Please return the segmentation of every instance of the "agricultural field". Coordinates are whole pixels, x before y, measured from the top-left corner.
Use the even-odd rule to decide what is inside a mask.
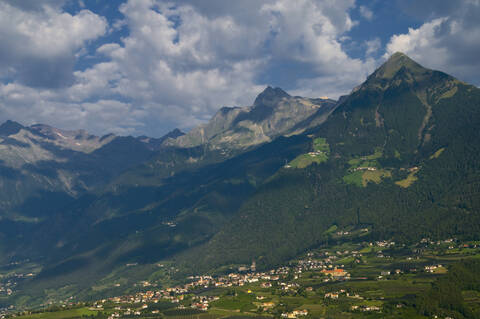
[[[69,319],[87,317],[94,315],[98,315],[99,311],[90,310],[85,307],[80,307],[82,308],[77,308],[65,310],[52,311],[30,314],[21,316],[21,318],[26,319]]]
[[[380,148],[376,148],[378,149],[375,149],[374,153],[366,156],[358,157],[353,158],[348,161],[349,166],[350,164],[350,169],[353,170],[360,167],[374,167],[379,168],[379,165],[377,159],[381,158],[383,154],[383,152]]]
[[[374,183],[379,184],[383,179],[392,177],[391,171],[387,169],[383,169],[377,160],[382,157],[383,153],[381,149],[377,148],[374,153],[366,156],[359,157],[353,158],[348,161],[348,165],[350,166],[347,171],[347,174],[343,177],[343,181],[348,184],[352,184],[361,187],[366,187],[368,183]]]
[[[314,138],[313,141],[313,151],[305,154],[302,154],[298,156],[288,164],[289,167],[298,168],[304,168],[314,163],[320,164],[327,161],[330,154],[330,148],[325,138]]]
[[[35,314],[16,314],[18,318],[28,319],[87,318],[145,318],[196,319],[311,318],[429,318],[438,314],[438,318],[477,318],[480,313],[480,274],[476,269],[480,268],[480,242],[457,242],[454,238],[436,242],[425,239],[409,246],[389,241],[361,241],[369,232],[368,227],[350,227],[341,229],[334,225],[325,232],[334,242],[326,248],[313,249],[277,269],[259,271],[249,270],[216,276],[197,276],[190,284],[140,293],[133,295],[106,299],[65,309],[59,307]],[[457,300],[456,308],[444,308],[435,295],[436,291],[451,288],[450,277],[458,284],[459,295],[447,297]],[[467,278],[468,284],[460,287],[463,277]],[[467,315],[458,316],[460,309]],[[445,295],[453,293],[448,290]]]
[[[416,170],[411,172],[410,172],[408,176],[405,179],[397,181],[394,183],[397,185],[404,188],[407,188],[413,184],[418,178],[415,176],[418,171]]]

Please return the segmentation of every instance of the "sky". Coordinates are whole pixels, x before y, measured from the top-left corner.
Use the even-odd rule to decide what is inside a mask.
[[[0,0],[0,123],[9,119],[27,125],[42,123],[65,129],[84,129],[95,134],[144,135],[158,137],[177,127],[186,131],[208,120],[221,106],[247,106],[267,85],[280,87],[291,94],[309,97],[327,96],[335,99],[350,92],[394,52],[401,51],[426,67],[444,71],[466,82],[480,86],[480,0],[294,0],[127,0]]]

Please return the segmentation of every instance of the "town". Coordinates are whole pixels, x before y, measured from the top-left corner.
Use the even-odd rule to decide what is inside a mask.
[[[10,309],[3,310],[1,318],[16,317],[37,318],[40,313],[48,313],[53,306],[58,311],[78,311],[77,315],[94,315],[109,319],[120,318],[192,317],[201,318],[214,318],[242,316],[247,317],[258,316],[280,318],[326,318],[340,310],[353,318],[358,315],[398,313],[407,314],[413,310],[399,293],[414,294],[425,290],[435,278],[448,272],[448,264],[457,259],[480,254],[480,242],[462,242],[450,238],[438,242],[425,238],[415,244],[408,246],[387,240],[371,242],[341,242],[330,247],[311,250],[284,265],[268,270],[258,270],[255,260],[249,265],[238,265],[235,271],[223,274],[190,276],[184,283],[164,288],[160,283],[144,280],[134,284],[143,290],[136,293],[102,299],[92,302],[80,302],[71,297],[56,304],[49,302],[46,309],[36,312],[26,311],[20,312]],[[337,230],[334,235],[342,239],[355,231]],[[361,234],[369,230],[362,229]],[[136,267],[135,263],[127,267]]]

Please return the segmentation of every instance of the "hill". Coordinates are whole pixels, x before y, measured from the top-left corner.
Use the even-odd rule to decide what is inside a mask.
[[[69,195],[60,189],[54,194],[67,197],[63,202],[37,190],[27,191],[19,203],[31,203],[31,219],[26,221],[24,206],[17,205],[19,218],[6,218],[0,223],[5,261],[31,260],[40,273],[27,288],[31,295],[44,293],[44,288],[75,285],[73,290],[90,289],[92,283],[111,273],[115,269],[134,263],[148,263],[165,258],[205,242],[236,212],[243,201],[254,193],[258,186],[287,162],[309,149],[311,141],[304,136],[295,135],[294,130],[303,131],[310,124],[323,121],[336,104],[334,100],[320,100],[313,106],[314,99],[292,98],[285,92],[281,98],[274,97],[282,90],[267,88],[256,100],[256,106],[270,108],[266,121],[280,118],[289,137],[280,137],[267,144],[263,139],[252,141],[245,145],[228,148],[209,147],[212,143],[186,147],[168,145],[173,141],[184,138],[183,132],[174,131],[159,139],[142,136],[137,138],[108,135],[101,138],[89,135],[85,132],[74,133],[39,125],[35,127],[49,148],[70,154],[69,156],[40,163],[54,172],[62,165],[69,167],[73,176],[71,182],[85,186],[79,192]],[[68,149],[69,144],[80,148],[80,141],[74,139],[79,135],[93,144],[90,150]],[[296,107],[297,100],[308,104],[309,111],[307,119],[301,106]],[[231,127],[222,135],[227,136],[236,126],[231,123]],[[45,201],[33,201],[35,197]],[[28,133],[33,128],[24,128]],[[289,117],[283,114],[288,111]]]
[[[73,292],[80,296],[107,295],[116,290],[111,284],[116,279],[131,283],[146,277],[160,282],[171,279],[172,274],[156,268],[158,263],[165,263],[177,269],[177,279],[191,273],[222,272],[233,266],[248,264],[255,260],[259,270],[279,264],[310,248],[329,244],[340,239],[332,235],[331,229],[346,230],[368,229],[368,234],[361,239],[390,239],[405,243],[426,237],[437,238],[456,237],[476,239],[480,231],[479,171],[480,90],[441,72],[426,69],[401,53],[396,53],[349,95],[337,103],[332,102],[322,106],[320,102],[291,96],[279,89],[267,88],[256,100],[252,107],[220,110],[209,123],[175,139],[167,139],[151,158],[118,174],[104,187],[94,193],[86,193],[53,214],[51,219],[22,231],[24,248],[41,252],[43,269],[35,278],[25,281],[20,288],[32,295],[55,297]],[[262,133],[251,141],[252,127],[262,128]],[[139,265],[134,271],[126,265]]]
[[[423,68],[403,54],[396,53],[338,106],[325,123],[310,133],[315,137],[324,139],[329,147],[328,159],[310,165],[301,169],[293,167],[282,168],[259,189],[240,209],[234,218],[219,231],[208,243],[179,257],[177,261],[187,267],[204,270],[231,264],[247,264],[256,259],[259,266],[269,267],[297,255],[308,248],[326,244],[330,237],[327,230],[332,226],[341,229],[367,226],[371,229],[370,238],[382,239],[386,238],[406,242],[427,237],[439,238],[456,237],[477,238],[480,225],[478,194],[480,161],[476,155],[480,149],[478,128],[480,124],[480,90],[457,80],[444,73]],[[311,149],[309,156],[315,156],[315,150]]]

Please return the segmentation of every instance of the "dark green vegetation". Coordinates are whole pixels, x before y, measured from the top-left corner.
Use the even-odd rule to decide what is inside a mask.
[[[195,278],[188,290],[178,286],[174,289],[147,288],[143,293],[100,300],[86,304],[82,303],[50,307],[46,311],[20,316],[25,319],[80,318],[93,315],[99,319],[117,314],[120,318],[226,318],[231,319],[278,318],[285,316],[297,318],[417,318],[448,317],[462,319],[480,317],[480,263],[478,242],[460,242],[449,239],[442,241],[425,240],[408,246],[387,241],[379,242],[353,242],[345,238],[347,234],[356,237],[356,232],[344,230],[335,233],[342,233],[343,240],[327,249],[316,249],[288,262],[282,267],[264,272],[232,273],[228,276],[212,278],[207,282],[195,283]],[[336,278],[325,273],[324,269],[341,268],[345,275]],[[201,301],[208,308],[203,310],[196,309]],[[245,280],[244,285],[238,285],[235,280]],[[364,229],[360,232],[369,232]]]
[[[9,299],[4,299],[4,304],[38,304],[47,297],[55,301],[73,294],[80,298],[96,298],[134,289],[131,284],[142,279],[163,283],[184,278],[186,274],[207,272],[220,273],[255,260],[259,269],[269,268],[297,256],[308,249],[334,243],[339,239],[335,229],[348,229],[359,235],[362,228],[369,228],[361,240],[391,239],[408,244],[425,237],[440,238],[455,237],[466,240],[478,239],[480,232],[480,158],[480,90],[441,72],[425,69],[404,55],[395,54],[360,86],[333,108],[333,101],[295,98],[278,89],[268,88],[245,113],[236,108],[221,110],[208,125],[179,140],[166,139],[154,147],[145,147],[145,141],[133,138],[115,139],[87,155],[75,155],[83,161],[66,161],[87,168],[95,167],[94,172],[80,180],[91,181],[94,186],[74,194],[66,193],[62,188],[48,193],[36,192],[24,201],[25,210],[12,211],[0,221],[1,247],[5,261],[29,259],[37,268],[34,276],[20,280]],[[253,145],[245,144],[255,127],[270,126],[270,135]],[[5,166],[1,176],[7,183],[15,183],[17,171]],[[295,114],[287,112],[292,104],[303,115],[296,121],[289,118],[282,130],[276,126]],[[13,143],[7,137],[19,128],[10,124],[0,129],[6,136],[3,143]],[[203,145],[195,139],[207,131],[213,134]],[[237,143],[235,147],[224,147],[230,133]],[[101,184],[95,184],[94,174],[106,177]],[[243,135],[240,123],[250,123]],[[41,170],[40,163],[31,169]]]
[[[428,236],[439,238],[454,236],[476,238],[480,231],[479,197],[479,162],[480,90],[462,83],[443,73],[424,69],[403,55],[397,54],[371,76],[336,109],[325,123],[312,133],[325,138],[331,148],[328,162],[311,165],[302,170],[283,168],[264,183],[225,227],[206,244],[182,256],[179,261],[202,266],[206,269],[224,264],[247,263],[255,259],[258,265],[273,265],[298,254],[308,248],[327,243],[328,237],[323,233],[331,226],[345,227],[365,224],[372,226],[371,238],[379,239],[392,238],[398,241],[409,242]],[[445,99],[444,94],[455,87],[457,93]],[[376,170],[354,170],[360,167],[371,168]]]
[[[469,259],[451,266],[447,275],[436,280],[433,284],[432,288],[417,298],[417,307],[420,313],[430,316],[437,314],[459,318],[480,318],[480,259]]]

